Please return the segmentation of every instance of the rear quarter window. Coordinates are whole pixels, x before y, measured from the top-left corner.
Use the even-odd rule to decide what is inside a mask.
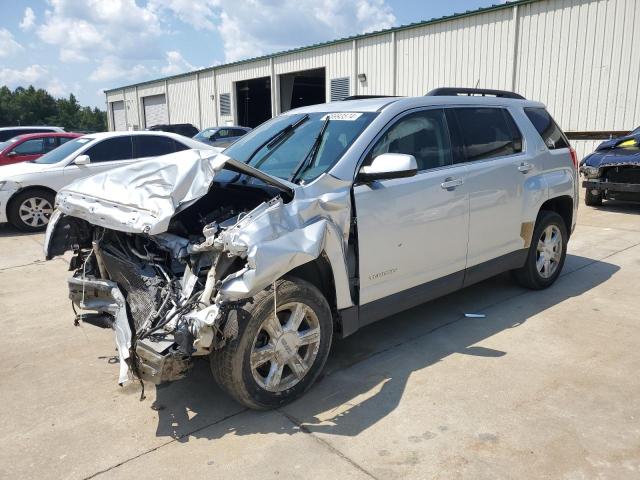
[[[547,111],[543,108],[530,108],[524,108],[525,113],[534,126],[549,149],[569,148],[569,143],[565,135]]]

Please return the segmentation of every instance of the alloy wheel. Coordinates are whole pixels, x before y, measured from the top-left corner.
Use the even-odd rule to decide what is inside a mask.
[[[549,225],[544,230],[538,242],[536,256],[536,268],[541,277],[546,278],[553,276],[557,269],[562,256],[563,246],[562,235],[560,229],[555,225]]]
[[[26,225],[30,227],[41,227],[47,224],[51,215],[53,212],[53,207],[47,199],[40,197],[31,197],[23,201],[20,205],[18,211],[20,220]]]
[[[294,386],[303,379],[313,365],[319,349],[321,334],[320,324],[317,316],[311,308],[301,302],[292,302],[277,307],[276,314],[270,316],[262,323],[254,340],[250,356],[251,370],[255,381],[264,389],[271,392],[281,392]]]

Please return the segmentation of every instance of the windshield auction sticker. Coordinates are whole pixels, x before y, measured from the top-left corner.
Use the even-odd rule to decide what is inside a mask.
[[[358,119],[363,113],[349,112],[335,112],[337,113],[332,113],[325,115],[320,119],[324,121],[328,118],[332,121],[354,121]]]

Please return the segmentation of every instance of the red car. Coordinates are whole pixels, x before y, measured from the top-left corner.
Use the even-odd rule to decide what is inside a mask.
[[[57,133],[45,132],[20,135],[12,138],[4,142],[0,142],[0,166],[26,161],[34,160],[56,148],[69,140],[82,136],[82,134],[74,133]]]

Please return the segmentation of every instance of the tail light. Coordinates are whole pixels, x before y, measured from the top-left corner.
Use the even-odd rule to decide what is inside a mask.
[[[578,165],[577,154],[574,148],[572,147],[569,148],[569,149],[572,161],[574,165],[574,168],[578,169]]]

